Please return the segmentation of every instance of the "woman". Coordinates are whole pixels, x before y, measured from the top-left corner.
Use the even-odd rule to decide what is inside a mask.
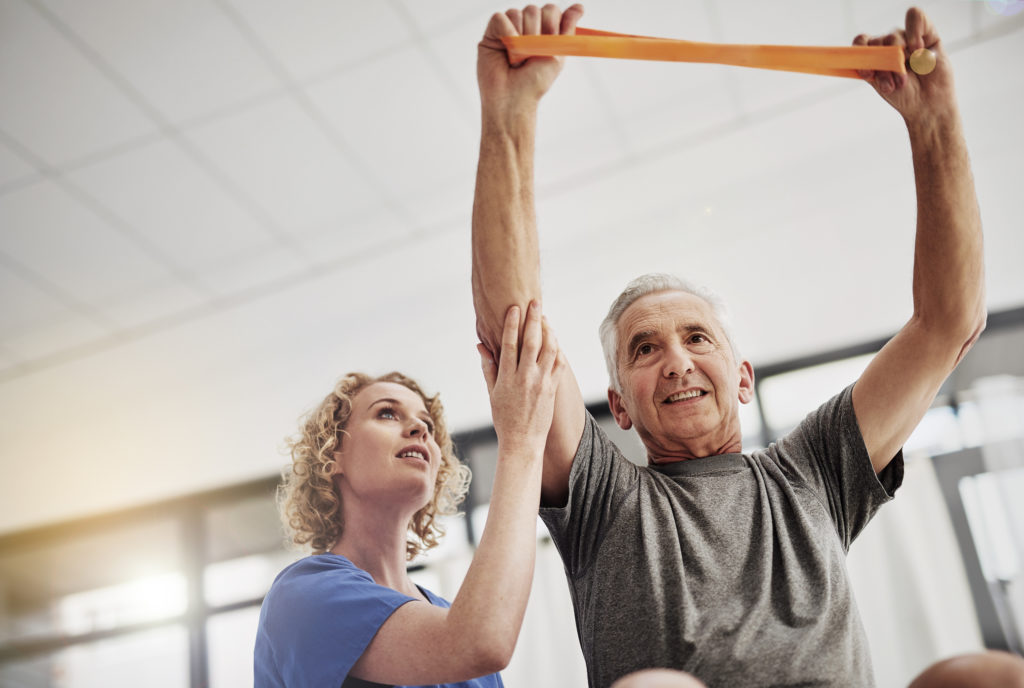
[[[346,376],[308,418],[300,437],[292,443],[293,464],[280,490],[282,513],[296,543],[312,545],[315,554],[290,565],[277,577],[262,606],[255,650],[256,686],[346,686],[454,684],[474,688],[491,688],[503,685],[496,672],[508,665],[522,621],[532,579],[543,448],[551,420],[556,378],[561,364],[556,342],[543,321],[537,304],[529,305],[520,347],[517,341],[521,318],[519,307],[508,309],[499,364],[479,345],[498,441],[498,459],[487,523],[466,578],[452,604],[413,584],[406,571],[407,560],[438,543],[437,514],[452,513],[468,486],[468,471],[454,456],[438,398],[425,396],[416,383],[397,373],[374,379],[361,375]]]

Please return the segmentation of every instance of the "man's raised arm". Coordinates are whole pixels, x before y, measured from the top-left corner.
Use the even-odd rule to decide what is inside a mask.
[[[492,15],[478,50],[477,70],[482,112],[481,144],[472,219],[472,283],[479,338],[498,360],[503,325],[508,307],[518,305],[525,311],[529,301],[541,299],[539,256],[534,204],[533,159],[538,102],[560,72],[563,60],[556,58],[531,58],[517,65],[510,65],[501,37],[510,35],[573,33],[583,10],[576,4],[563,12],[552,4],[540,9],[534,6]],[[585,409],[577,383],[567,364],[561,372],[553,421],[545,452],[542,496],[545,504],[563,504],[568,488],[568,475],[584,427]]]
[[[854,44],[903,44],[908,55],[922,47],[935,51],[938,64],[932,73],[921,76],[908,72],[905,76],[889,72],[865,73],[879,94],[903,116],[909,132],[917,191],[917,219],[913,279],[914,312],[910,320],[878,354],[855,385],[853,398],[855,412],[874,468],[879,473],[895,455],[931,405],[941,385],[983,331],[986,320],[981,222],[949,62],[934,27],[921,10],[912,7],[907,13],[905,30],[872,39],[859,35]]]

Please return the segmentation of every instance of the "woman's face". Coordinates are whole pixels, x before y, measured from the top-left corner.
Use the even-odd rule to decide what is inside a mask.
[[[379,504],[381,499],[417,511],[431,500],[441,460],[441,451],[433,435],[434,424],[421,396],[402,384],[390,382],[376,382],[364,388],[352,399],[352,410],[339,450],[335,454],[336,463],[334,479],[345,503],[369,500]]]

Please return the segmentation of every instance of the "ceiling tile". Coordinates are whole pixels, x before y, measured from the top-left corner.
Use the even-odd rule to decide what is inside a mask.
[[[5,146],[0,143],[0,194],[2,194],[4,186],[10,184],[36,177],[38,174],[35,170],[29,163]]]
[[[183,135],[195,144],[259,206],[269,213],[277,225],[291,231],[332,221],[358,213],[378,203],[378,196],[308,115],[290,99],[280,98],[190,130]],[[365,138],[367,133],[357,127],[344,130],[345,138]]]
[[[68,178],[88,192],[163,251],[173,263],[188,271],[200,272],[252,247],[265,245],[271,238],[255,218],[230,197],[175,144],[161,141],[68,173]]]
[[[69,316],[70,312],[67,305],[61,303],[49,294],[15,274],[5,264],[7,259],[3,254],[6,244],[0,251],[0,345],[8,338],[20,335],[49,323]]]
[[[56,165],[152,132],[155,127],[135,106],[27,3],[5,2],[0,5],[0,90],[7,95],[0,100],[0,128],[46,162]]]
[[[360,262],[370,256],[385,253],[400,245],[414,228],[387,209],[376,209],[365,213],[304,230],[295,237],[303,251],[312,258],[317,268],[329,270],[344,269],[347,264]]]
[[[31,363],[43,358],[63,353],[67,353],[76,348],[110,336],[110,331],[98,325],[93,320],[72,311],[66,311],[62,316],[51,321],[45,321],[30,329],[4,339],[3,347],[23,363]]]
[[[429,33],[424,44],[429,52],[429,59],[421,52],[410,53],[410,59],[428,60],[427,67],[438,70],[454,92],[458,103],[464,110],[465,121],[477,124],[479,117],[479,100],[476,71],[477,47],[487,23],[490,13],[485,12],[481,15],[473,14],[466,18]],[[451,92],[445,91],[445,95],[452,96]],[[431,57],[437,62],[429,62]]]
[[[448,0],[442,3],[426,3],[419,0],[391,0],[402,6],[415,23],[419,31],[429,36],[454,24],[460,24],[470,21],[478,27],[478,37],[483,34],[484,29],[491,15],[497,11],[504,11],[505,6],[496,3],[492,0]]]
[[[472,133],[478,125],[451,97],[441,77],[423,61],[417,48],[412,48],[360,66],[330,81],[309,88],[310,97],[327,118],[335,130],[343,133],[346,140],[374,176],[376,184],[398,200],[443,185],[462,177],[466,166],[474,166],[479,136]]]
[[[102,304],[98,309],[120,328],[128,329],[160,322],[203,307],[208,304],[207,300],[194,289],[176,280],[148,286],[129,292],[124,292]]]
[[[948,45],[969,35],[978,28],[977,21],[984,12],[985,1],[963,2],[944,0],[925,0],[914,4],[922,9],[934,24],[944,44]],[[890,0],[848,0],[853,26],[848,41],[852,41],[853,37],[861,32],[871,36],[880,36],[898,28],[903,28],[908,5],[895,4]]]
[[[259,291],[263,287],[280,279],[303,274],[309,265],[297,258],[293,252],[277,247],[264,247],[243,252],[206,273],[203,277],[204,284],[209,285],[218,295],[228,297],[236,296],[244,298],[244,292],[251,290]]]
[[[619,88],[615,108],[627,135],[631,151],[645,154],[682,140],[690,140],[707,132],[713,133],[739,119],[734,98],[721,76],[727,68],[708,65],[666,65],[676,69],[675,81],[691,87],[685,90],[680,89],[666,90],[656,94],[653,81],[638,73],[631,86],[625,81]],[[701,75],[688,78],[681,73],[700,71]],[[638,89],[640,96],[634,101],[632,89]]]
[[[338,2],[330,0],[302,0],[283,3],[276,0],[228,0],[261,40],[276,56],[293,77],[303,80],[320,75],[342,66],[359,63],[379,54],[392,51],[407,42],[410,32],[387,2]]]
[[[467,154],[461,162],[456,176],[451,177],[446,183],[415,191],[410,195],[403,202],[415,219],[417,226],[427,228],[455,223],[469,227],[475,184],[476,155],[471,158]]]
[[[838,0],[787,0],[784,4],[746,0],[718,0],[711,5],[721,27],[722,34],[718,40],[724,43],[753,44],[806,45],[848,45],[853,37],[848,35],[846,16],[843,4]]]
[[[673,0],[659,0],[655,2],[633,3],[624,3],[619,0],[592,0],[584,3],[584,15],[579,24],[588,28],[639,35],[697,41],[713,41],[712,26],[706,12],[706,2],[680,2]]]
[[[215,4],[204,0],[179,0],[175,2],[124,0],[94,0],[84,3],[73,0],[43,0],[48,7],[92,48],[150,104],[160,112],[165,120],[173,123],[217,110],[279,86],[277,81],[236,28]]]
[[[91,212],[75,201],[52,183],[46,182],[26,187],[0,197],[0,226],[4,226],[3,251],[78,300],[98,304],[123,292],[136,290],[168,278],[167,270],[130,240],[101,221]]]
[[[6,349],[0,343],[0,375],[4,370],[12,369],[25,361],[13,352]]]

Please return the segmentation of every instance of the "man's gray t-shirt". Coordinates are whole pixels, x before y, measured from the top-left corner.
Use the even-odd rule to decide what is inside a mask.
[[[563,560],[576,613],[577,630],[587,665],[590,687],[605,688],[624,674],[643,668],[666,667],[689,671],[712,688],[754,686],[874,686],[867,641],[853,599],[844,564],[850,543],[903,480],[902,452],[876,478],[852,409],[852,385],[806,418],[793,432],[762,451],[641,467],[629,462],[589,415],[569,478],[569,497],[565,507],[540,509]]]

